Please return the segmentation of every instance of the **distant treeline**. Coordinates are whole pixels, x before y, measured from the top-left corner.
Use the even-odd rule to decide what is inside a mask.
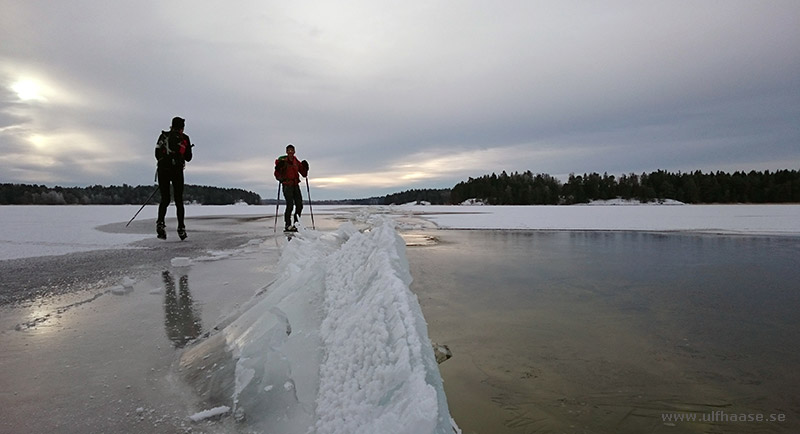
[[[660,170],[652,173],[638,175],[631,173],[617,178],[613,175],[595,173],[580,175],[571,174],[567,182],[563,183],[547,174],[533,174],[529,171],[509,175],[505,173],[487,175],[457,184],[451,191],[451,203],[460,203],[469,199],[478,199],[488,204],[501,205],[569,204],[584,203],[594,200],[605,200],[617,198],[647,202],[669,199],[691,204],[710,203],[800,203],[800,172],[795,170],[735,172],[731,174],[722,172],[708,173],[697,171],[690,173],[671,173]]]
[[[78,204],[143,204],[157,187],[153,186],[130,186],[126,184],[119,186],[63,187],[57,186],[52,188],[42,185],[10,184],[0,184],[0,205],[31,204],[51,205]],[[208,205],[225,205],[243,202],[250,204],[258,204],[262,201],[258,194],[240,189],[192,185],[184,186],[184,202]],[[157,203],[160,199],[160,193],[156,192],[150,203]]]
[[[795,170],[735,172],[731,174],[723,172],[713,172],[672,173],[661,170],[650,173],[620,175],[619,179],[613,175],[595,173],[579,175],[571,174],[565,183],[548,174],[534,174],[530,171],[486,175],[459,183],[451,189],[416,189],[384,196],[359,199],[325,201],[320,203],[362,205],[382,205],[427,202],[435,205],[446,204],[459,204],[470,199],[476,199],[484,203],[494,205],[550,205],[587,203],[594,200],[606,200],[619,198],[647,203],[669,199],[691,204],[710,203],[800,203],[800,172]]]
[[[355,199],[316,201],[314,203],[326,204],[349,205],[381,205],[402,204],[416,202],[427,202],[431,204],[450,204],[451,189],[448,188],[444,189],[415,189],[387,195],[360,199]]]
[[[530,171],[486,175],[459,183],[451,189],[415,189],[382,196],[359,199],[313,201],[317,204],[383,205],[422,202],[434,204],[458,204],[470,199],[476,199],[490,205],[545,205],[585,203],[595,200],[621,199],[649,202],[671,199],[690,204],[711,203],[800,203],[800,172],[794,170],[735,172],[731,174],[720,172],[672,173],[660,170],[652,173],[622,175],[618,178],[613,175],[595,173],[579,175],[571,174],[565,183],[547,174],[534,174]],[[19,204],[142,204],[154,190],[153,186],[135,186],[48,187],[42,185],[0,184],[0,205]],[[208,205],[223,205],[244,202],[248,204],[275,204],[275,199],[262,200],[258,194],[240,189],[185,185],[184,197],[186,202]],[[157,203],[161,196],[157,192],[151,203]]]

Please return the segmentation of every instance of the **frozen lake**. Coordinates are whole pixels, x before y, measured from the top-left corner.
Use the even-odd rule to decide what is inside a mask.
[[[451,413],[465,433],[596,432],[672,432],[676,430],[736,432],[796,432],[798,427],[798,307],[796,258],[800,252],[800,206],[740,206],[546,207],[315,207],[317,230],[331,231],[344,221],[368,228],[380,215],[393,217],[410,245],[407,254],[413,279],[411,289],[418,295],[432,340],[449,345],[456,356],[440,366]],[[134,432],[230,432],[230,423],[195,424],[186,418],[199,408],[174,368],[184,344],[195,335],[207,333],[275,277],[277,260],[287,241],[273,233],[274,207],[188,207],[189,241],[180,243],[172,233],[166,243],[153,237],[153,208],[147,209],[128,229],[123,226],[138,207],[0,207],[2,253],[0,295],[18,305],[0,307],[0,379],[3,416],[0,432],[39,432],[64,430]],[[786,422],[749,424],[727,422],[697,423],[663,421],[665,413],[708,415],[711,411],[784,414]],[[183,256],[196,266],[184,268],[171,261]],[[440,230],[437,226],[477,230]],[[28,417],[43,410],[49,417]]]
[[[452,413],[465,433],[591,432],[595,433],[688,432],[798,432],[800,388],[800,297],[799,238],[620,232],[479,231],[432,231],[440,241],[436,246],[408,248],[414,282],[411,288],[419,295],[432,340],[448,344],[455,357],[440,366]],[[712,416],[716,410],[732,414],[784,414],[784,423],[744,423],[732,422],[696,423],[663,421],[664,415],[685,414]]]

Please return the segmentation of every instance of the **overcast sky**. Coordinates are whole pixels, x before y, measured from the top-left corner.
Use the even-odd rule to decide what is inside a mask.
[[[312,199],[361,198],[416,188],[443,188],[483,174],[529,170],[563,178],[570,173],[639,173],[662,169],[671,171],[800,170],[800,0],[582,1],[488,0],[416,1],[210,1],[0,0],[0,182],[70,186],[152,184],[155,168],[153,150],[158,135],[176,115],[187,119],[186,132],[195,144],[195,159],[186,166],[186,183],[244,188],[271,199],[278,191],[272,174],[274,161],[293,142],[299,158],[309,160]]]

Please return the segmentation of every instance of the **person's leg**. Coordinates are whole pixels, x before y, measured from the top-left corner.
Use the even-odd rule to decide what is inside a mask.
[[[167,170],[162,169],[158,169],[158,180],[160,195],[161,196],[159,205],[157,222],[164,222],[167,209],[171,200],[170,189],[170,178]]]
[[[185,230],[185,211],[183,198],[184,182],[183,170],[180,168],[175,168],[173,175],[173,191],[176,208],[176,212],[178,223],[177,232],[181,240],[187,239],[187,234]]]
[[[294,205],[295,209],[294,218],[294,222],[299,221],[303,208],[303,204],[302,191],[298,184],[294,189]]]
[[[174,199],[178,223],[178,228],[185,228],[184,220],[185,216],[185,211],[183,199],[184,181],[183,170],[176,168],[173,174],[173,179],[172,177]]]
[[[165,225],[165,218],[168,206],[171,200],[170,193],[170,178],[167,169],[158,168],[158,180],[160,195],[161,196],[158,210],[157,225],[157,234],[158,238],[164,239],[166,238]]]
[[[288,229],[292,224],[292,213],[294,205],[294,188],[291,186],[283,185],[283,191],[285,202],[285,207],[286,207],[284,215],[285,229]]]

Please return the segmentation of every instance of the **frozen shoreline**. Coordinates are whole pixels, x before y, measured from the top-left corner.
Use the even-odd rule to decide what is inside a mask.
[[[315,215],[367,221],[370,215],[385,214],[396,216],[402,224],[404,218],[414,216],[423,218],[442,229],[590,230],[605,231],[654,231],[781,236],[800,236],[800,205],[648,205],[630,206],[608,205],[580,206],[433,206],[408,205],[388,206],[349,206],[315,205]],[[123,225],[139,208],[132,205],[111,206],[0,206],[0,260],[63,254],[76,252],[109,249],[137,248],[135,242],[153,239],[152,217],[154,206],[141,214],[129,228]],[[190,240],[192,236],[191,220],[213,216],[218,217],[248,216],[261,219],[261,228],[266,235],[271,233],[275,210],[273,206],[211,206],[189,205],[187,211]],[[172,227],[170,218],[175,211],[171,208],[168,214],[168,228]],[[310,217],[303,216],[308,226]],[[420,225],[417,218],[412,225]]]
[[[800,205],[642,205],[632,206],[610,205],[568,206],[464,206],[454,207],[432,206],[402,206],[397,209],[424,212],[424,216],[443,229],[510,229],[533,230],[619,231],[688,232],[730,235],[766,235],[771,236],[800,235]]]

